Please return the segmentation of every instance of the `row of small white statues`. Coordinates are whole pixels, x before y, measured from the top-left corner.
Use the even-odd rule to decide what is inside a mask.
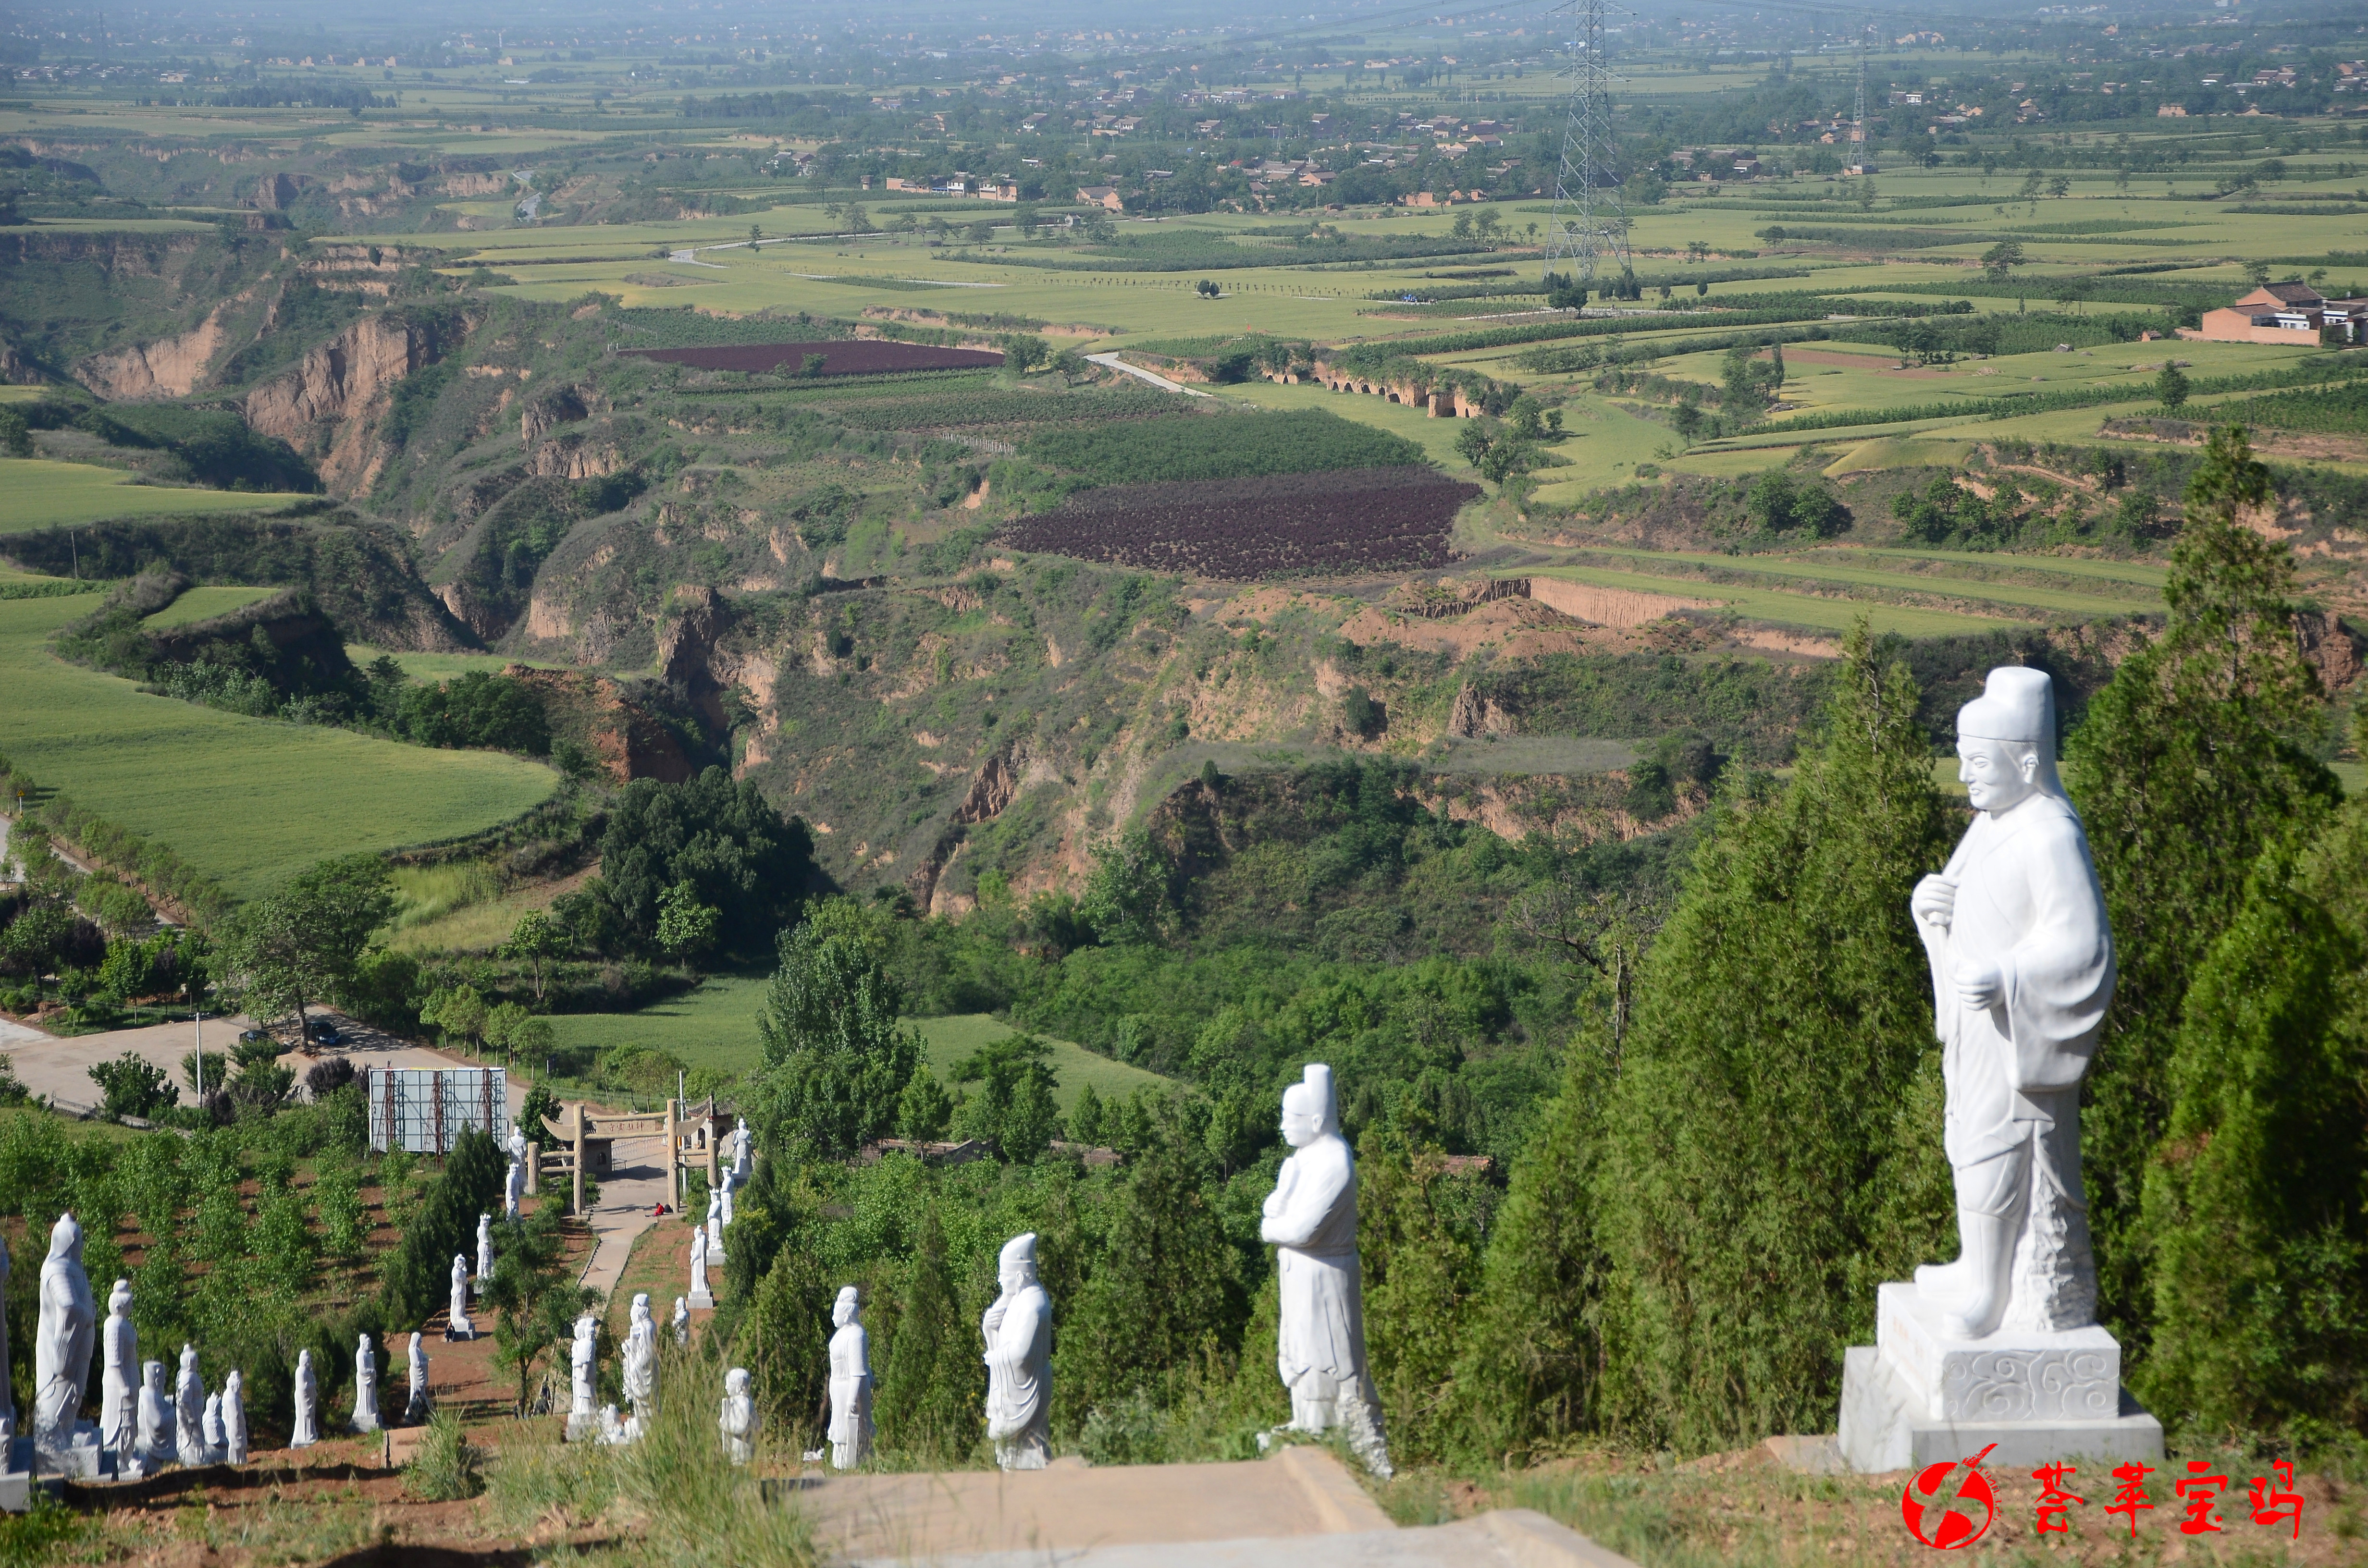
[[[1391,1469],[1364,1351],[1353,1156],[1339,1131],[1331,1071],[1311,1063],[1283,1096],[1282,1132],[1293,1150],[1262,1210],[1262,1238],[1277,1246],[1281,1305],[1277,1369],[1292,1398],[1292,1430],[1318,1434],[1338,1427],[1370,1468],[1386,1478]],[[980,1320],[987,1380],[987,1434],[1002,1469],[1042,1469],[1050,1460],[1052,1302],[1038,1275],[1033,1233],[1007,1242],[998,1257],[999,1293]],[[655,1329],[647,1294],[635,1297],[622,1357],[629,1415],[594,1407],[597,1321],[588,1313],[577,1320],[572,1351],[570,1438],[631,1443],[655,1420],[657,1394]],[[829,1351],[827,1452],[835,1469],[861,1465],[872,1444],[872,1381],[858,1289],[850,1284],[836,1299]],[[677,1300],[673,1324],[677,1343],[687,1338],[688,1305],[712,1305],[707,1271],[729,1213],[729,1184],[712,1199],[708,1224],[693,1234],[690,1298]],[[719,1423],[727,1457],[744,1464],[752,1454],[757,1421],[745,1368],[728,1371]],[[745,1176],[745,1121],[735,1165]]]

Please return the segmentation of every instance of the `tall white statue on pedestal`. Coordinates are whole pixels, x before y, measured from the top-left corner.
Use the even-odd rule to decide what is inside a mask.
[[[746,1369],[734,1368],[727,1371],[724,1396],[721,1403],[718,1422],[726,1460],[734,1465],[746,1465],[753,1460],[757,1417],[753,1399],[749,1392],[750,1375]]]
[[[136,1332],[129,1316],[133,1296],[127,1280],[117,1279],[110,1291],[108,1314],[100,1332],[103,1366],[99,1424],[102,1448],[114,1454],[129,1455],[136,1439],[139,1362]],[[5,1344],[0,1344],[0,1355],[5,1355]]]
[[[165,1381],[166,1369],[161,1359],[144,1362],[138,1397],[137,1431],[133,1449],[142,1471],[152,1473],[173,1461],[173,1415]]]
[[[722,1229],[728,1231],[735,1218],[735,1194],[742,1179],[736,1170],[727,1166],[722,1173],[719,1188]]]
[[[1281,1130],[1292,1150],[1262,1209],[1261,1238],[1277,1246],[1281,1312],[1277,1368],[1292,1396],[1292,1429],[1315,1434],[1338,1426],[1369,1468],[1384,1479],[1392,1474],[1365,1354],[1357,1240],[1357,1187],[1352,1153],[1339,1131],[1331,1068],[1314,1062],[1283,1095]]]
[[[733,1135],[733,1171],[744,1185],[751,1174],[752,1137],[745,1117],[736,1118],[736,1123]]]
[[[709,1236],[705,1228],[693,1231],[689,1262],[690,1279],[689,1305],[704,1310],[713,1308],[713,1298],[708,1284]]]
[[[629,1435],[636,1437],[650,1428],[656,1416],[658,1397],[655,1328],[648,1294],[636,1294],[631,1307],[629,1330],[623,1349],[622,1365],[624,1389],[632,1412]]]
[[[352,1431],[367,1435],[381,1428],[377,1389],[379,1359],[368,1334],[360,1334],[356,1357],[355,1406],[349,1425]]]
[[[227,1461],[233,1464],[245,1464],[248,1455],[248,1431],[243,1400],[243,1381],[241,1372],[234,1369],[228,1372],[221,1396],[221,1411]]]
[[[723,1199],[720,1187],[711,1187],[704,1224],[708,1254],[712,1262],[719,1265],[723,1261],[724,1248],[723,1238]]]
[[[407,1395],[403,1420],[405,1425],[416,1426],[426,1424],[430,1415],[429,1388],[429,1364],[421,1335],[415,1331],[409,1337],[406,1369]]]
[[[1954,1264],[1918,1268],[1915,1281],[1879,1287],[1877,1346],[1847,1351],[1839,1445],[1856,1468],[1879,1471],[1960,1457],[1996,1438],[1998,1466],[2025,1465],[2069,1452],[2127,1458],[2161,1454],[2160,1426],[2121,1398],[2118,1342],[2094,1320],[2096,1286],[2078,1148],[2078,1093],[2115,988],[2114,946],[2082,825],[2056,775],[2053,684],[2042,670],[2009,666],[1990,671],[1983,695],[1958,714],[1960,775],[1976,815],[1944,869],[1918,884],[1909,909],[1929,956],[1946,1095],[1943,1147],[1952,1170],[1962,1255]]]
[[[989,1384],[986,1404],[987,1432],[1003,1471],[1041,1470],[1049,1462],[1050,1349],[1052,1303],[1036,1273],[1034,1250],[1037,1238],[1031,1232],[1011,1239],[1001,1251],[998,1275],[1000,1293],[982,1317]]]
[[[319,1441],[318,1399],[319,1392],[316,1373],[313,1366],[309,1349],[301,1353],[294,1378],[293,1412],[290,1442],[291,1449],[311,1446]]]
[[[597,1428],[596,1393],[597,1320],[589,1312],[575,1319],[570,1348],[571,1402],[566,1431],[568,1441],[581,1441]]]
[[[835,1332],[829,1343],[829,1437],[833,1468],[853,1470],[869,1455],[873,1435],[872,1406],[873,1386],[868,1362],[868,1335],[860,1318],[860,1303],[859,1289],[851,1284],[839,1290],[834,1307]]]
[[[477,1252],[476,1278],[482,1284],[490,1282],[494,1270],[494,1258],[491,1232],[492,1215],[481,1213],[477,1233]]]
[[[194,1347],[186,1343],[180,1356],[175,1395],[176,1426],[176,1448],[179,1462],[186,1467],[207,1463],[202,1422],[206,1397]]]
[[[449,1321],[445,1335],[448,1341],[474,1339],[476,1334],[467,1310],[470,1282],[466,1255],[456,1254],[450,1272],[450,1291]]]
[[[515,1153],[507,1169],[505,1185],[505,1217],[514,1221],[520,1218],[520,1207],[525,1186],[525,1168],[522,1150]]]
[[[82,1260],[84,1233],[73,1214],[62,1214],[52,1228],[50,1251],[40,1269],[35,1360],[33,1435],[36,1446],[53,1465],[79,1442],[79,1415],[97,1339],[97,1312]],[[97,1433],[93,1426],[86,1445],[96,1455]]]

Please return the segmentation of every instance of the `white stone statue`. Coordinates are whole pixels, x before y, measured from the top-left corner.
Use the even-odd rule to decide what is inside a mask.
[[[632,1303],[629,1332],[623,1347],[622,1365],[624,1390],[632,1413],[629,1425],[630,1436],[637,1437],[653,1424],[656,1416],[658,1397],[655,1328],[647,1293],[638,1293]]]
[[[403,1420],[406,1426],[425,1425],[430,1414],[429,1387],[429,1365],[421,1333],[414,1332],[409,1338],[407,1360],[407,1397]]]
[[[752,1148],[751,1133],[745,1117],[739,1117],[732,1135],[734,1153],[732,1169],[736,1176],[744,1185],[751,1174]]]
[[[201,1419],[201,1439],[206,1463],[221,1463],[226,1460],[228,1452],[222,1420],[221,1394],[217,1392],[207,1395]]]
[[[525,1167],[522,1151],[513,1156],[506,1176],[505,1191],[506,1218],[513,1220],[520,1219],[520,1206],[525,1186]]]
[[[2051,680],[2042,671],[2009,666],[1990,673],[1984,695],[1959,714],[1960,777],[1978,814],[1943,870],[1919,882],[1910,904],[1930,963],[1946,1090],[1945,1149],[1954,1175],[1962,1252],[1956,1264],[1917,1270],[1918,1293],[1941,1306],[1952,1337],[1983,1338],[1999,1326],[2053,1331],[2094,1323],[2095,1282],[2078,1152],[2078,1092],[2115,987],[2115,960],[2106,913],[2081,824],[2056,778]]]
[[[481,1213],[477,1234],[477,1252],[476,1278],[481,1286],[490,1282],[494,1273],[494,1257],[491,1231],[493,1216]]]
[[[1292,1397],[1292,1430],[1318,1434],[1338,1426],[1370,1469],[1383,1479],[1392,1474],[1365,1353],[1357,1239],[1357,1186],[1352,1154],[1339,1130],[1331,1069],[1313,1062],[1283,1095],[1281,1131],[1292,1151],[1262,1210],[1261,1238],[1276,1245],[1280,1296],[1279,1372]]]
[[[234,1369],[227,1373],[221,1397],[221,1418],[225,1448],[224,1459],[231,1464],[245,1464],[248,1456],[248,1431],[243,1401],[243,1381],[241,1372]]]
[[[711,1187],[709,1202],[703,1225],[710,1261],[720,1266],[723,1260],[724,1249],[722,1232],[723,1226],[723,1200],[720,1187]]]
[[[139,1362],[135,1328],[129,1316],[133,1298],[128,1280],[118,1278],[111,1287],[108,1314],[99,1333],[103,1366],[99,1424],[102,1448],[120,1456],[130,1454],[136,1440]],[[5,1344],[0,1344],[0,1354],[5,1354]]]
[[[986,1401],[987,1435],[994,1443],[999,1466],[1006,1471],[1043,1469],[1049,1461],[1050,1351],[1053,1304],[1035,1273],[1035,1235],[1031,1232],[1011,1239],[1001,1251],[998,1273],[1000,1293],[981,1318],[990,1384]]]
[[[1995,1464],[2025,1466],[2063,1452],[2141,1459],[2161,1455],[2160,1427],[2149,1415],[2122,1415],[2119,1344],[2095,1320],[2096,1286],[2078,1148],[2078,1096],[2115,985],[2114,946],[2082,825],[2055,773],[2053,684],[2042,670],[2003,666],[1958,716],[1960,774],[1976,815],[1943,870],[1919,882],[1909,912],[1928,951],[1946,1094],[1943,1146],[1952,1171],[1961,1245],[1959,1260],[1878,1288],[1876,1346],[1847,1351],[1839,1445],[1858,1470],[1888,1470],[1957,1456],[1968,1429],[2001,1438]]]
[[[359,1335],[356,1363],[355,1405],[349,1424],[350,1429],[359,1434],[367,1434],[381,1429],[378,1395],[378,1358],[368,1334]]]
[[[676,1344],[680,1347],[687,1346],[689,1334],[689,1311],[687,1298],[678,1296],[676,1300],[671,1324]]]
[[[290,1448],[302,1448],[319,1442],[318,1399],[319,1395],[317,1376],[313,1366],[309,1350],[302,1350],[300,1356],[294,1379],[293,1409]]]
[[[753,1460],[757,1417],[753,1399],[749,1392],[750,1375],[746,1369],[734,1368],[728,1370],[718,1420],[726,1460],[734,1465],[746,1465]]]
[[[734,1169],[727,1166],[722,1174],[720,1185],[721,1212],[722,1228],[727,1232],[734,1221],[735,1204],[735,1193],[741,1179]]]
[[[134,1451],[142,1471],[151,1474],[175,1460],[172,1443],[174,1420],[165,1381],[166,1368],[162,1360],[145,1361],[138,1398],[137,1431]]]
[[[528,1141],[523,1125],[513,1122],[507,1144],[512,1165],[524,1166],[528,1157]]]
[[[708,1283],[708,1263],[710,1253],[709,1233],[703,1228],[693,1232],[689,1261],[690,1281],[689,1304],[702,1309],[712,1309],[714,1301]]]
[[[595,1393],[598,1321],[593,1314],[586,1312],[575,1319],[570,1350],[571,1403],[566,1433],[568,1441],[580,1441],[594,1431],[597,1417]]]
[[[860,1300],[857,1286],[843,1286],[836,1300],[833,1315],[835,1332],[829,1343],[829,1423],[826,1434],[831,1442],[831,1461],[834,1469],[851,1470],[860,1465],[869,1455],[873,1437],[872,1405],[873,1383],[868,1362],[868,1334],[860,1318]]]
[[[468,1262],[465,1255],[456,1254],[450,1272],[450,1320],[445,1335],[447,1341],[473,1340],[476,1331],[467,1311],[470,1284]]]
[[[175,1393],[176,1449],[179,1463],[189,1467],[208,1462],[203,1423],[206,1397],[194,1346],[185,1343],[180,1358]]]
[[[33,1435],[36,1445],[54,1462],[78,1443],[79,1415],[97,1340],[97,1312],[82,1260],[84,1233],[73,1214],[62,1214],[52,1228],[50,1251],[40,1269],[36,1343]],[[93,1426],[87,1446],[96,1452],[97,1434]]]

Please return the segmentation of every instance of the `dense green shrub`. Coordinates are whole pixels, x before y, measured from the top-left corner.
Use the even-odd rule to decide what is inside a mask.
[[[1419,447],[1403,437],[1316,410],[1224,415],[1182,415],[1076,429],[1062,428],[1037,432],[1019,444],[1023,456],[1106,484],[1232,478],[1349,469],[1426,465],[1429,460]]]

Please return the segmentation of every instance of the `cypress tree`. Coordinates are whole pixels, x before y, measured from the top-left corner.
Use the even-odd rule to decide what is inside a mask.
[[[2296,833],[2260,858],[2236,920],[2194,975],[2168,1076],[2174,1101],[2168,1138],[2146,1173],[2144,1216],[2150,1257],[2156,1341],[2144,1369],[2148,1400],[2168,1423],[2218,1431],[2283,1431],[2304,1443],[2368,1425],[2368,1324],[2360,1308],[2368,1299],[2368,807],[2353,801],[2315,839]]]
[[[1507,1195],[1489,1236],[1467,1336],[1454,1375],[1454,1440],[1492,1459],[1518,1464],[1533,1448],[1580,1433],[1594,1419],[1600,1340],[1594,1323],[1601,1302],[1603,1264],[1593,1182],[1601,1150],[1601,1114],[1613,1064],[1610,1056],[1584,1039],[1570,1046],[1562,1092],[1543,1108],[1531,1143],[1512,1170]]]
[[[1934,1052],[1928,966],[1907,908],[1914,880],[1943,863],[1948,845],[1912,676],[1899,662],[1884,668],[1862,626],[1852,636],[1820,730],[1781,793],[1766,782],[1728,786],[1671,918],[1647,960],[1641,1007],[1607,1111],[1608,1143],[1594,1195],[1612,1277],[1604,1307],[1611,1417],[1634,1434],[1694,1449],[1732,1447],[1773,1431],[1826,1429],[1833,1420],[1843,1349],[1872,1332],[1875,1286],[1922,1257],[1946,1256],[1941,1236],[1902,1237],[1887,1225],[1884,1197],[1901,1149],[1898,1113],[1923,1057]]]
[[[1367,1134],[1359,1152],[1360,1254],[1368,1356],[1393,1455],[1401,1461],[1438,1458],[1446,1448],[1454,1407],[1453,1375],[1472,1299],[1478,1289],[1486,1202],[1471,1180],[1449,1176],[1438,1150],[1405,1147],[1378,1129]]]
[[[2340,795],[2333,777],[2313,754],[2324,722],[2319,680],[2295,642],[2292,552],[2239,523],[2239,513],[2272,498],[2267,470],[2253,458],[2241,426],[2214,430],[2189,489],[2166,590],[2169,611],[2164,635],[2131,654],[2095,699],[2066,747],[2066,782],[2083,816],[2115,937],[2119,980],[2106,1030],[2084,1087],[2083,1163],[2100,1273],[2100,1312],[2133,1358],[2143,1358],[2151,1312],[2138,1228],[2146,1165],[2169,1127],[2172,1097],[2169,1065],[2191,976],[2237,914],[2253,861],[2300,815],[2324,810]]]
[[[939,1463],[958,1463],[969,1458],[984,1434],[983,1405],[985,1377],[977,1326],[965,1319],[949,1263],[946,1239],[937,1207],[933,1202],[924,1212],[909,1267],[903,1308],[897,1319],[874,1409],[882,1449]]]
[[[793,1142],[825,1158],[848,1158],[865,1142],[893,1133],[897,1124],[900,1097],[922,1055],[919,1036],[899,1025],[902,991],[885,967],[886,943],[870,914],[849,899],[826,902],[780,940],[780,962],[757,1023],[766,1064],[752,1098],[760,1133],[769,1147]]]

